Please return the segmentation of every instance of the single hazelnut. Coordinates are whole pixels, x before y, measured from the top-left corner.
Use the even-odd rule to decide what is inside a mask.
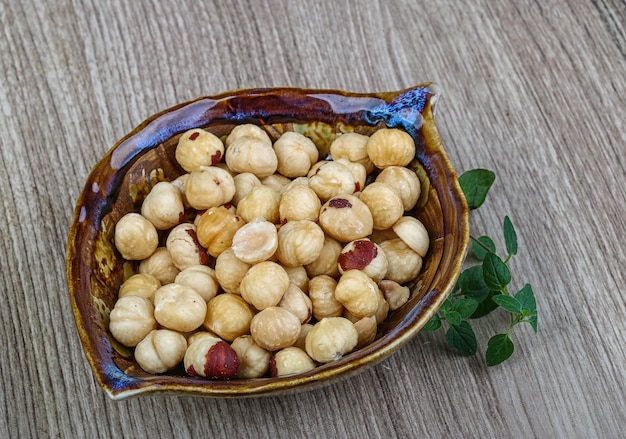
[[[250,268],[243,277],[240,283],[239,291],[243,299],[258,310],[262,310],[268,307],[276,306],[280,301],[289,285],[289,277],[283,267],[276,263],[271,261],[264,261],[250,267]]]
[[[312,318],[312,303],[309,297],[298,287],[294,284],[290,282],[289,286],[278,304],[279,307],[283,307],[290,311],[300,319],[301,325],[306,323]]]
[[[273,256],[278,247],[278,234],[275,224],[259,218],[249,222],[236,231],[233,237],[231,246],[236,257],[242,261],[249,264],[253,264],[264,261]]]
[[[411,210],[416,205],[421,193],[421,183],[415,171],[403,166],[391,166],[382,170],[376,178],[376,182],[386,183],[394,189],[402,200],[403,206],[405,211]]]
[[[183,359],[185,371],[191,376],[199,376],[219,380],[223,380],[233,378],[237,373],[239,366],[239,359],[236,352],[226,341],[222,340],[218,337],[207,336],[203,336],[189,345],[186,351]]]
[[[255,187],[244,197],[240,200],[237,206],[237,213],[245,222],[250,222],[256,219],[261,218],[275,224],[279,222],[279,208],[280,196],[279,192],[268,186],[262,185]]]
[[[289,131],[282,134],[274,143],[273,147],[275,151],[278,161],[277,171],[284,176],[292,178],[306,176],[312,164],[318,160],[319,152],[315,144],[307,137],[297,132]]]
[[[393,226],[393,230],[400,239],[405,242],[405,244],[423,258],[428,251],[430,241],[427,229],[417,218],[406,216],[399,219]]]
[[[243,262],[236,257],[232,248],[228,248],[217,257],[215,265],[215,275],[219,283],[223,290],[229,293],[240,294],[239,290],[241,281],[251,266],[251,265]]]
[[[307,372],[315,368],[315,363],[303,349],[294,346],[290,346],[275,353],[270,360],[270,376],[275,377],[293,375]]]
[[[315,319],[320,320],[324,317],[330,317],[341,316],[344,308],[342,304],[336,299],[334,294],[337,285],[337,281],[331,277],[326,275],[320,275],[311,278],[309,282],[309,297],[312,303],[312,311]]]
[[[361,271],[352,269],[344,272],[339,280],[334,294],[336,299],[349,311],[357,318],[372,316],[376,313],[379,305],[379,290],[377,285],[371,278]]]
[[[284,188],[291,183],[291,179],[288,178],[278,173],[275,173],[271,175],[261,179],[261,183],[266,186],[270,187],[276,191],[281,193]]]
[[[273,174],[277,171],[278,160],[271,144],[257,138],[248,136],[243,136],[238,138],[228,145],[225,155],[225,162],[231,170],[237,173],[249,172],[254,174],[259,178],[263,178]]]
[[[272,142],[266,131],[256,125],[252,124],[242,124],[234,127],[224,141],[227,148],[236,140],[241,137],[250,137],[255,138],[261,141],[270,146],[272,145]]]
[[[281,224],[289,221],[304,220],[317,221],[321,207],[321,202],[316,193],[310,187],[299,184],[294,186],[282,193],[279,204],[279,215]]]
[[[309,179],[309,187],[314,190],[322,202],[324,202],[340,194],[353,194],[357,188],[356,185],[356,180],[351,170],[347,167],[340,163],[332,161],[323,161],[322,164],[311,170],[308,175]]]
[[[207,302],[217,295],[220,286],[216,277],[215,270],[205,265],[193,265],[181,271],[176,277],[174,281],[175,283],[187,286],[192,288]]]
[[[397,220],[401,218],[404,212],[402,201],[395,190],[390,186],[385,183],[373,182],[364,188],[359,197],[360,200],[367,205],[372,215],[373,221],[373,228],[381,230],[388,229],[394,225]]]
[[[185,195],[188,202],[193,208],[200,210],[210,209],[209,208],[223,205],[231,201],[235,193],[235,186],[234,179],[228,171],[216,166],[202,166],[190,173],[185,186]]]
[[[269,351],[276,351],[292,345],[297,340],[301,330],[301,326],[299,318],[285,308],[277,307],[274,306],[263,309],[252,318],[250,329],[251,335],[256,343],[263,348]]]
[[[383,279],[387,271],[388,263],[386,256],[377,244],[366,238],[352,241],[343,248],[337,259],[339,272],[342,274],[349,270],[355,269],[362,271],[373,280],[377,282]]]
[[[216,295],[207,305],[206,317],[204,321],[204,326],[224,340],[228,341],[232,341],[236,338],[249,332],[250,324],[252,318],[255,313],[245,301],[238,295],[227,293]]]
[[[303,266],[298,266],[294,267],[283,267],[288,274],[290,283],[293,283],[305,293],[308,293],[308,289],[309,279],[307,272]]]
[[[207,305],[203,298],[193,289],[187,286],[173,283],[162,286],[156,292],[154,298],[154,316],[158,323],[164,327],[170,329],[180,332],[190,332],[200,327],[205,319],[207,309]]]
[[[251,335],[244,335],[236,338],[232,343],[231,346],[236,352],[240,362],[237,377],[246,379],[253,378],[257,378],[265,375],[269,368],[269,364],[271,356],[270,352],[257,345]]]
[[[184,213],[183,197],[179,189],[171,183],[162,181],[156,184],[150,191],[144,200],[141,207],[141,214],[147,219],[152,222],[157,230],[165,230],[174,227],[182,220]]]
[[[372,215],[367,205],[358,198],[352,195],[342,194],[327,201],[322,207],[319,218],[319,223],[323,230],[330,236],[340,242],[347,242],[366,237],[372,233],[373,227],[373,220]]]
[[[377,323],[375,317],[364,317],[353,323],[356,330],[358,334],[358,339],[357,344],[355,348],[359,349],[371,343],[375,339],[377,332]]]
[[[135,359],[140,367],[145,371],[149,373],[156,374],[163,373],[176,367],[183,359],[187,346],[187,341],[183,335],[177,332],[165,329],[160,330],[153,330],[141,341],[137,345],[134,352]]]
[[[416,148],[412,137],[403,130],[395,129],[380,129],[371,135],[366,145],[367,153],[370,159],[377,168],[382,169],[391,166],[407,166],[415,157]]]
[[[150,256],[156,249],[158,245],[158,236],[156,228],[151,222],[141,215],[137,213],[128,213],[121,218],[115,226],[114,239],[116,247],[124,259],[131,260],[142,260]]]
[[[317,223],[309,220],[298,220],[296,221],[290,221],[280,227],[278,231],[278,247],[276,251],[276,255],[279,261],[286,266],[291,267],[308,264],[314,262],[319,256],[324,245],[324,232]]]
[[[155,277],[146,273],[143,274],[139,273],[131,276],[123,282],[119,289],[118,297],[124,297],[129,295],[138,296],[151,300],[153,297],[157,289],[161,286],[161,282]]]
[[[258,177],[251,173],[247,172],[246,173],[242,173],[234,175],[235,190],[235,194],[231,201],[234,205],[238,205],[239,201],[245,197],[254,187],[261,186],[262,184]]]
[[[306,265],[306,271],[310,277],[321,275],[327,275],[335,278],[339,273],[337,260],[342,250],[342,245],[336,240],[328,236],[325,236],[324,243],[320,254],[316,260]]]
[[[344,355],[350,352],[356,347],[358,340],[358,333],[352,322],[342,317],[326,317],[316,323],[306,336],[305,344],[307,354],[313,359],[321,363],[327,363],[341,359]]]
[[[196,128],[183,133],[179,139],[175,153],[175,157],[177,161],[185,171],[190,172],[197,170],[200,166],[209,166],[218,164],[224,155],[224,146],[221,140],[213,134],[201,128]]]
[[[240,216],[236,215],[232,212],[223,206],[209,208],[198,220],[196,232],[199,243],[206,249],[210,255],[216,257],[232,245],[232,239],[238,229],[242,227],[245,223]]]
[[[359,163],[365,167],[368,174],[374,170],[374,166],[367,153],[367,144],[369,137],[365,135],[357,133],[346,133],[337,137],[330,145],[330,153],[334,161],[335,160],[344,158],[352,162]]]
[[[109,329],[114,338],[123,345],[129,347],[134,347],[151,331],[157,327],[157,323],[154,317],[153,306],[151,301],[142,297],[129,295],[118,299],[110,313],[110,318]]]
[[[195,265],[205,265],[209,263],[209,257],[205,248],[200,245],[197,237],[196,226],[190,223],[182,223],[173,228],[168,235],[166,242],[166,246],[172,258],[174,265],[180,270],[184,270],[189,267]]]
[[[393,280],[401,284],[415,279],[421,270],[423,261],[421,257],[407,246],[400,238],[390,240],[381,242],[379,245],[387,257],[388,261],[388,270],[385,278],[389,280]]]
[[[366,184],[367,172],[365,166],[359,163],[352,162],[344,158],[336,159],[335,162],[343,165],[349,169],[353,175],[355,182],[355,188],[354,192],[358,192],[362,191]]]
[[[381,280],[378,284],[379,288],[382,292],[385,299],[389,305],[389,309],[393,311],[399,308],[405,304],[408,300],[410,296],[410,290],[408,286],[403,286],[396,282],[391,280]]]
[[[154,252],[154,253],[147,258],[141,261],[138,268],[139,273],[145,274],[149,274],[155,277],[160,281],[162,285],[172,283],[180,271],[174,264],[172,257],[166,247],[159,247]]]

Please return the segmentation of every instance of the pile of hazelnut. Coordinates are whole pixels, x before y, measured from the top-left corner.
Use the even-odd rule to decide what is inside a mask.
[[[138,273],[129,277],[120,287],[118,300],[110,314],[110,332],[119,343],[134,349],[134,359],[145,372],[159,374],[183,365],[186,374],[214,379],[249,378],[303,373],[338,358],[375,340],[377,325],[409,299],[410,291],[406,283],[417,278],[430,243],[428,233],[421,221],[404,213],[414,208],[422,190],[415,172],[406,167],[415,157],[415,142],[404,130],[382,128],[370,136],[354,133],[341,134],[330,144],[330,160],[319,160],[319,150],[309,138],[297,132],[285,132],[273,143],[266,132],[254,124],[236,126],[224,140],[203,129],[193,129],[181,135],[174,156],[186,173],[173,181],[156,183],[142,202],[140,213],[128,213],[116,223],[114,240],[117,250],[127,261],[136,261]]]

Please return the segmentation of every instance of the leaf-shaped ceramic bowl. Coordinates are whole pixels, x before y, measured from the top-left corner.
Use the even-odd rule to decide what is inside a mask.
[[[240,397],[274,394],[314,387],[354,373],[387,357],[419,332],[439,308],[455,284],[467,251],[468,239],[468,210],[454,171],[442,146],[432,114],[439,94],[435,84],[424,84],[407,90],[371,94],[289,88],[238,90],[181,104],[150,117],[116,144],[93,169],[77,202],[68,242],[66,269],[73,312],[86,357],[98,382],[112,399],[120,399],[139,394],[162,392],[218,397]],[[182,373],[151,375],[142,371],[134,361],[130,350],[115,342],[108,330],[108,316],[116,301],[118,287],[133,270],[133,266],[123,260],[112,244],[115,223],[126,213],[137,210],[152,185],[161,180],[172,180],[183,173],[173,157],[180,133],[195,127],[203,127],[219,137],[228,134],[234,125],[252,123],[262,126],[274,140],[284,131],[294,130],[309,136],[320,149],[320,157],[327,156],[330,142],[339,134],[352,131],[367,134],[385,126],[403,129],[413,137],[417,146],[416,159],[412,165],[423,183],[422,195],[413,215],[417,216],[429,231],[431,245],[419,277],[411,284],[411,299],[401,308],[393,312],[379,327],[376,340],[364,348],[303,374],[277,378],[219,381],[186,376]]]

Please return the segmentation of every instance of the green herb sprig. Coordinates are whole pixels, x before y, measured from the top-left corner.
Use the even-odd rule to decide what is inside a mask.
[[[488,236],[470,237],[472,252],[478,263],[466,269],[461,273],[453,291],[437,313],[425,327],[424,331],[434,331],[442,328],[444,321],[448,327],[445,336],[448,346],[455,351],[466,356],[474,355],[478,348],[477,338],[468,320],[484,317],[498,308],[510,313],[510,323],[506,332],[494,335],[488,341],[485,356],[487,366],[495,366],[507,360],[514,353],[514,344],[511,338],[512,331],[519,323],[529,323],[536,334],[537,330],[537,313],[535,296],[530,284],[526,283],[520,290],[513,294],[509,290],[511,283],[511,274],[508,264],[512,257],[517,254],[518,246],[516,231],[509,217],[505,215],[503,223],[503,232],[507,256],[503,260],[497,253],[494,240]],[[475,210],[483,204],[496,176],[494,172],[484,169],[474,169],[461,174],[459,181],[470,210]]]

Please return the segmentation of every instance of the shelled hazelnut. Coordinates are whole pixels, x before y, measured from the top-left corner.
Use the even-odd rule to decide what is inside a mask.
[[[303,349],[295,346],[290,346],[275,353],[270,360],[270,369],[272,377],[277,377],[297,374],[307,372],[315,368],[315,363]]]
[[[189,204],[194,208],[199,210],[203,210],[223,205],[231,201],[235,193],[235,185],[234,180],[230,173],[220,167],[214,166],[202,166],[191,172],[185,184],[185,196]]]
[[[185,371],[192,376],[200,376],[213,379],[228,379],[234,377],[237,373],[240,363],[236,352],[227,342],[217,337],[207,335],[193,341],[187,348],[183,360]]]
[[[142,260],[139,265],[138,268],[139,273],[152,275],[160,281],[162,285],[172,283],[180,271],[174,264],[172,257],[166,247],[158,247],[150,256]]]
[[[369,157],[367,151],[367,144],[369,137],[365,135],[357,133],[346,133],[337,137],[330,145],[330,153],[334,160],[341,159],[343,158],[355,163],[359,163],[365,167],[368,174],[374,170],[374,166]]]
[[[185,171],[190,172],[194,171],[203,166],[208,166],[215,165],[220,162],[224,154],[224,146],[221,140],[213,134],[201,128],[197,128],[187,131],[180,136],[175,153],[176,160]]]
[[[118,299],[110,313],[110,317],[109,329],[117,341],[126,346],[131,347],[136,346],[151,330],[156,329],[157,323],[154,316],[154,308],[152,302],[145,298],[137,296],[126,296]]]
[[[352,322],[345,318],[341,317],[328,317],[322,319],[316,323],[306,336],[305,344],[307,354],[313,359],[321,363],[326,363],[338,360],[355,348],[358,342],[358,333]]]
[[[137,213],[128,213],[119,220],[116,225],[114,235],[115,246],[125,260],[142,260],[147,258],[154,253],[158,245],[158,237],[157,230],[151,222],[141,215]]]
[[[258,345],[269,351],[276,351],[294,344],[298,338],[301,328],[301,324],[299,318],[287,309],[279,307],[273,306],[262,310],[253,317],[251,322],[250,329],[251,336]]]
[[[240,296],[229,293],[224,293],[216,296],[207,303],[206,316],[203,324],[205,328],[227,341],[232,341],[236,338],[249,333],[251,319],[254,315],[254,311],[250,307]]]
[[[256,344],[251,335],[243,335],[233,340],[231,346],[236,353],[240,363],[237,373],[237,378],[257,378],[266,374],[269,368],[269,364],[271,356],[270,352]]]
[[[152,300],[153,296],[157,289],[161,287],[161,282],[155,277],[148,273],[140,274],[139,273],[131,276],[123,282],[119,289],[118,297],[122,297],[130,295],[137,296]]]
[[[181,220],[184,214],[184,210],[183,197],[179,189],[170,182],[158,182],[150,191],[144,200],[141,207],[141,214],[153,224],[157,230],[165,230],[176,226]]]
[[[244,300],[258,310],[262,310],[266,308],[276,306],[280,301],[289,285],[289,277],[284,268],[280,265],[271,261],[264,261],[250,267],[250,268],[243,277],[240,284],[239,291]]]
[[[379,244],[387,257],[388,261],[388,269],[385,278],[401,284],[416,278],[420,271],[422,266],[422,258],[410,248],[399,238],[384,241]]]
[[[296,132],[285,132],[275,141],[273,146],[277,156],[278,162],[277,171],[284,176],[293,178],[296,177],[306,176],[311,166],[318,160],[319,152],[316,146],[308,137]]]
[[[386,183],[396,191],[403,203],[404,210],[408,211],[414,208],[418,200],[421,193],[421,184],[415,172],[403,166],[389,166],[381,171],[375,179],[376,182]]]
[[[208,255],[206,249],[201,246],[197,237],[196,226],[190,223],[182,223],[173,228],[168,235],[166,242],[166,247],[170,254],[174,265],[181,271],[191,266],[198,265],[202,265],[208,263]]]
[[[366,145],[367,154],[370,159],[377,168],[382,169],[392,166],[406,166],[414,159],[416,150],[414,141],[408,133],[399,129],[392,129],[384,128],[373,133],[370,137]]]
[[[217,295],[220,287],[219,283],[216,278],[215,270],[205,265],[193,265],[188,267],[179,273],[174,280],[175,283],[187,286],[192,288],[207,302]]]
[[[157,322],[164,327],[170,329],[183,333],[193,331],[199,328],[203,323],[205,319],[207,310],[207,305],[203,298],[193,289],[184,285],[174,283],[170,283],[159,288],[156,292],[154,298],[154,316]]]
[[[183,360],[185,352],[187,348],[187,341],[183,335],[178,332],[164,329],[153,330],[143,339],[137,344],[134,353],[135,358],[140,367],[146,372],[156,374],[163,373],[174,368]]]

